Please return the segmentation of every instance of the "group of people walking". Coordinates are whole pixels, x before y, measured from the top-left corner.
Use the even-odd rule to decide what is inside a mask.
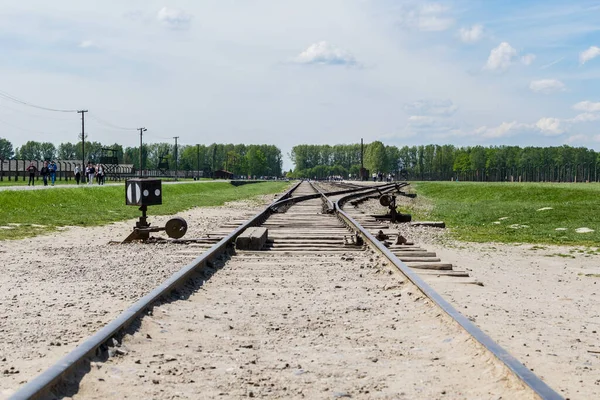
[[[44,161],[44,166],[40,169],[39,174],[43,177],[44,186],[48,186],[48,179],[50,179],[52,187],[54,186],[56,178],[57,167],[55,161],[47,162],[49,161]],[[29,179],[28,186],[35,186],[35,177],[37,170],[37,168],[32,161],[26,170],[29,172]]]
[[[385,180],[386,182],[390,182],[394,180],[396,175],[389,173],[387,175],[381,172],[377,172],[379,173],[374,173],[372,174],[373,182],[378,182],[376,181],[382,182]]]
[[[78,165],[76,166],[74,172],[76,183],[79,184],[80,182],[85,183],[86,178],[88,185],[93,184],[94,178],[98,185],[104,185],[105,181],[105,173],[103,165],[99,164],[95,165],[93,163],[89,162],[85,169],[85,174],[82,178],[81,171]]]
[[[74,171],[73,171],[77,186],[78,184],[87,182],[90,186],[95,179],[98,185],[104,185],[105,181],[105,171],[104,166],[100,164],[94,165],[93,163],[89,162],[85,169],[83,177],[80,166],[76,165]],[[51,186],[54,186],[56,179],[57,166],[55,161],[44,161],[43,167],[39,170],[39,175],[43,178],[44,186],[48,186],[48,180],[50,180]],[[34,186],[36,173],[38,172],[38,169],[32,161],[26,170],[29,172],[29,179],[28,186]]]

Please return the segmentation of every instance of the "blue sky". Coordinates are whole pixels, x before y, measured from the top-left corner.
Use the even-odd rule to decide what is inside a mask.
[[[176,135],[183,144],[222,142],[274,143],[287,154],[293,145],[303,143],[332,144],[379,140],[392,145],[438,144],[473,145],[573,145],[600,149],[600,1],[442,1],[342,0],[287,2],[261,0],[165,1],[144,0],[91,2],[31,0],[4,5],[0,18],[0,90],[32,103],[58,109],[88,109],[88,139],[134,147],[140,138],[134,128],[145,126],[147,142],[170,141]],[[77,140],[80,129],[79,114],[47,112],[0,99],[0,135],[18,146],[28,140],[61,142]],[[132,130],[115,129],[100,121]]]

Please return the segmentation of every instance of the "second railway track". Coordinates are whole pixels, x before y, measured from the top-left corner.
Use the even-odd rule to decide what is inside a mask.
[[[415,279],[404,275],[372,244],[356,240],[356,228],[348,229],[349,216],[324,211],[324,198],[314,197],[316,188],[304,181],[293,194],[297,198],[312,194],[314,198],[291,202],[261,222],[269,230],[269,240],[262,250],[236,252],[207,266],[171,296],[134,323],[134,330],[111,341],[114,346],[109,359],[95,358],[88,374],[85,362],[75,372],[67,375],[49,396],[71,396],[75,398],[212,398],[235,397],[310,398],[534,398],[561,398],[539,381],[528,382],[514,372],[514,365],[504,364],[452,318],[431,298],[414,284]],[[333,203],[344,196],[340,194],[328,198],[325,208],[338,207]]]

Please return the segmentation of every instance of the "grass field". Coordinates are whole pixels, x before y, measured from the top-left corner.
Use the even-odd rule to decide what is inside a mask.
[[[28,176],[24,182],[21,177],[16,180],[12,176],[10,182],[7,176],[4,176],[2,181],[0,181],[0,186],[28,186]],[[75,185],[76,183],[74,179],[68,181],[64,180],[60,181],[58,179],[55,181],[55,185]],[[40,178],[38,181],[36,177],[35,186],[43,186],[43,180]],[[50,186],[50,179],[48,179],[48,183]]]
[[[13,176],[9,182],[7,175],[3,179],[0,183],[0,187],[7,186],[28,186],[28,176],[24,182],[21,177],[15,181]],[[73,177],[71,180],[55,180],[55,186],[64,186],[62,185],[76,186],[76,182]],[[35,186],[43,186],[43,181],[40,177],[39,181],[36,177]],[[194,180],[191,178],[179,178],[179,181],[188,181],[192,182]],[[166,181],[173,181],[173,178],[152,178],[155,179],[160,179]],[[116,181],[111,181],[107,179],[104,184],[114,184]],[[213,180],[209,178],[199,178],[203,181],[208,181]],[[123,181],[117,183],[124,185]],[[50,179],[48,179],[48,185],[50,185]],[[96,185],[96,181],[94,181],[94,185]]]
[[[0,191],[0,240],[28,237],[54,230],[62,226],[94,226],[137,217],[141,215],[137,207],[125,205],[124,183],[118,186],[88,186],[76,189],[55,187],[50,190]],[[196,206],[219,206],[226,202],[248,198],[264,194],[279,193],[291,184],[287,182],[266,182],[244,185],[236,187],[226,182],[209,182],[200,184],[187,184],[163,185],[163,205],[149,207],[149,215],[170,215]]]
[[[442,182],[417,182],[410,185],[415,189],[419,199],[413,208],[407,211],[413,214],[413,219],[430,220],[443,220],[459,239],[478,242],[486,242],[558,244],[597,246],[600,244],[600,184],[510,183]],[[595,231],[587,233],[576,233],[577,228],[589,228]]]

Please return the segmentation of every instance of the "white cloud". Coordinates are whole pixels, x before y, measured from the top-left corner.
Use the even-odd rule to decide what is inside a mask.
[[[462,28],[459,30],[459,34],[462,41],[466,43],[473,43],[479,41],[483,36],[483,25],[479,24],[475,24],[470,28]]]
[[[94,46],[94,43],[90,40],[86,40],[81,42],[78,44],[78,47],[83,48],[89,48]]]
[[[293,60],[295,63],[304,64],[338,65],[358,65],[353,55],[346,51],[330,44],[325,41],[321,41],[310,46]]]
[[[564,56],[560,58],[551,62],[540,67],[540,69],[545,69],[550,67],[562,61],[565,57]]]
[[[165,7],[164,7],[158,12],[157,17],[158,21],[162,23],[166,27],[170,29],[179,30],[184,30],[189,28],[191,22],[192,16],[183,10]]]
[[[457,128],[455,122],[447,118],[452,115],[458,110],[458,106],[454,104],[451,100],[420,100],[405,105],[404,110],[409,113],[417,115],[410,115],[407,122],[406,131],[416,134],[423,135],[427,135],[431,138],[436,137],[448,137],[450,133]]]
[[[484,138],[497,138],[510,136],[522,131],[531,129],[531,125],[529,124],[520,123],[516,121],[510,122],[502,122],[499,126],[490,128],[486,126],[482,126],[474,131],[474,135],[480,136]]]
[[[522,133],[532,133],[536,132],[546,136],[559,136],[566,132],[572,123],[583,122],[576,118],[572,119],[562,120],[558,118],[545,117],[538,120],[536,123],[532,124],[523,123],[515,121],[502,123],[496,127],[492,127],[482,126],[471,133],[471,135],[477,136],[488,139],[512,136]]]
[[[579,58],[580,64],[583,64],[588,61],[599,56],[600,54],[600,48],[596,46],[591,46],[586,50],[580,53]]]
[[[516,121],[510,122],[504,122],[498,126],[490,128],[486,126],[482,126],[471,133],[470,135],[479,136],[483,138],[497,138],[511,136],[520,133],[538,133],[544,136],[559,136],[567,132],[572,128],[574,124],[592,121],[600,120],[600,114],[584,113],[570,119],[562,119],[551,117],[540,118],[537,122],[533,124],[521,123]],[[578,137],[576,135],[571,137]]]
[[[531,53],[523,56],[521,58],[522,63],[527,66],[531,65],[534,61],[536,57],[536,55]]]
[[[600,102],[582,101],[583,102],[576,103],[572,108],[579,111],[590,112],[600,112]]]
[[[449,8],[440,4],[434,3],[430,3],[428,4],[421,4],[415,8],[403,10],[400,23],[405,26],[423,31],[443,31],[448,29],[454,25],[454,19],[448,15]]]
[[[583,114],[579,114],[570,120],[571,121],[575,123],[588,122],[595,121],[600,119],[600,115],[599,114],[587,113],[581,113]]]
[[[495,71],[503,71],[507,70],[512,63],[513,58],[517,57],[517,52],[510,44],[506,42],[502,42],[499,46],[491,50],[490,55],[484,68],[488,70]]]
[[[416,126],[429,125],[434,124],[437,120],[436,118],[429,116],[415,115],[413,116],[409,116],[408,120],[410,125],[418,125]]]
[[[449,116],[454,114],[458,110],[458,106],[450,100],[421,100],[405,105],[404,109],[409,113],[414,114],[424,115],[443,116]]]
[[[451,121],[434,116],[414,115],[408,118],[406,129],[406,132],[423,137],[425,135],[429,137],[432,137],[446,134],[456,128],[455,124]]]
[[[554,79],[543,79],[539,80],[531,81],[529,88],[534,92],[548,94],[565,90],[565,85],[561,81]]]
[[[541,132],[543,134],[547,136],[556,136],[561,134],[565,132],[564,128],[561,125],[561,120],[557,118],[541,118],[535,125]]]
[[[587,142],[588,141],[588,137],[586,135],[580,134],[575,135],[569,136],[566,140],[565,138],[565,143],[570,144],[576,143]]]

